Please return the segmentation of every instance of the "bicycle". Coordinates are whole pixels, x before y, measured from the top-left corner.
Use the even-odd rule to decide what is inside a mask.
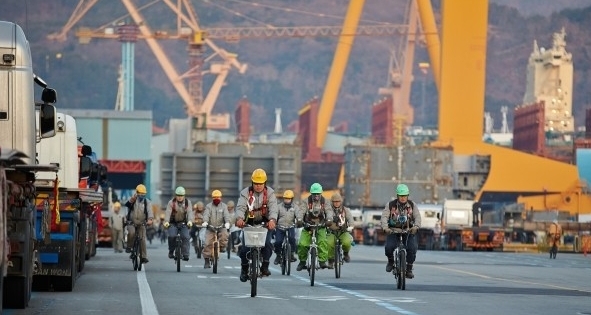
[[[250,226],[250,225],[243,228],[243,238],[244,240],[243,245],[251,249],[249,251],[246,258],[250,260],[249,267],[249,278],[251,286],[251,297],[255,297],[257,293],[257,281],[259,277],[263,277],[260,271],[262,260],[261,248],[265,247],[267,233],[268,231],[264,225],[260,225]]]
[[[310,229],[312,233],[311,238],[311,242],[308,250],[308,254],[306,262],[307,269],[309,274],[310,281],[310,285],[314,287],[315,275],[316,270],[320,269],[318,258],[318,250],[316,240],[317,229],[324,225],[318,224],[305,224],[305,227]]]
[[[342,248],[342,244],[340,238],[344,233],[349,233],[345,230],[346,231],[339,230],[335,230],[337,231],[331,231],[331,233],[335,236],[334,261],[335,278],[340,278],[341,274],[341,267],[344,263],[344,252]]]
[[[550,249],[550,259],[556,259],[557,251],[558,251],[557,242],[555,241],[554,240]]]
[[[177,272],[180,272],[181,268],[182,252],[182,245],[181,232],[182,228],[186,227],[186,223],[176,223],[177,233],[175,237],[175,246],[174,257],[174,261],[176,265]]]
[[[220,256],[220,250],[218,234],[224,227],[223,223],[222,225],[216,227],[210,226],[206,227],[214,233],[214,237],[212,247],[212,259],[211,257],[213,268],[213,274],[217,274],[219,258]]]
[[[131,248],[130,259],[132,260],[133,270],[136,271],[141,271],[142,267],[142,259],[144,258],[141,253],[141,243],[143,239],[140,234],[139,231],[139,227],[147,225],[144,223],[140,224],[136,224],[134,225],[135,229],[135,235],[133,244]]]
[[[406,247],[403,241],[403,235],[408,234],[409,230],[407,229],[397,229],[398,231],[391,233],[398,236],[398,245],[394,252],[394,266],[392,272],[396,279],[397,285],[397,289],[405,290],[406,276],[407,259],[406,251]]]
[[[228,240],[226,246],[227,259],[231,259],[231,253],[234,243],[234,237],[233,233],[228,231],[229,235],[228,236]]]
[[[291,251],[292,253],[291,245],[289,241],[289,236],[290,238],[289,232],[295,225],[289,226],[280,226],[277,228],[286,232],[282,244],[280,263],[281,267],[282,275],[290,275],[291,269]]]
[[[196,255],[197,253],[197,257],[199,260],[202,256],[203,247],[203,243],[200,237],[200,227],[197,227],[196,229],[195,236],[193,240],[193,244]]]

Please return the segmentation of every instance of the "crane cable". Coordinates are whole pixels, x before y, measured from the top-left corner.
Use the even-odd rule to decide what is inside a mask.
[[[341,21],[345,18],[343,16],[306,11],[298,9],[294,9],[280,6],[271,5],[248,1],[238,0],[226,0],[229,2],[233,2],[252,6],[256,7],[265,8],[287,12],[292,13],[296,13],[318,17],[325,18],[329,18],[336,19]],[[218,3],[219,1],[215,3],[210,0],[201,0],[202,2],[214,5],[223,9],[231,12],[235,15],[243,17],[247,19],[252,20],[269,27],[273,27],[261,21],[251,18],[247,17],[243,14],[237,11],[228,8],[223,6]],[[373,23],[380,25],[391,25],[392,23],[378,21],[365,19],[361,19],[360,22],[364,22]]]

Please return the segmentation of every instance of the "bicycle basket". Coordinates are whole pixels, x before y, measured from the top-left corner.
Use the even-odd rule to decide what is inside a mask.
[[[262,227],[244,227],[243,230],[245,246],[250,247],[264,247],[267,233],[267,229]]]

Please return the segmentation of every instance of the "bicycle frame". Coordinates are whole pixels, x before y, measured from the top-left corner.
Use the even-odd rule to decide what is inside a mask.
[[[308,254],[306,263],[309,274],[310,280],[310,285],[314,287],[315,275],[315,271],[320,269],[318,258],[317,235],[317,230],[323,225],[312,225],[308,224],[307,227],[310,228],[311,233],[311,242],[308,250]]]
[[[184,223],[176,223],[177,233],[175,237],[175,245],[174,262],[176,263],[177,271],[178,272],[180,272],[181,261],[182,257],[182,247],[181,230],[182,228],[188,226]]]
[[[408,235],[408,230],[405,230],[401,233],[394,233],[398,238],[398,245],[394,251],[394,267],[392,272],[396,278],[397,284],[397,288],[400,289],[405,290],[406,274],[406,263],[407,255],[405,242],[403,242],[403,235]],[[406,239],[408,242],[408,237]]]
[[[244,236],[243,246],[247,246],[250,250],[247,254],[247,259],[249,259],[249,278],[251,285],[251,297],[255,297],[257,293],[257,286],[258,278],[263,276],[260,271],[262,260],[261,254],[261,250],[266,244],[266,236],[265,239],[265,244],[262,246],[252,246],[246,245],[246,236]],[[253,226],[249,225],[246,227],[265,228],[267,227],[263,225],[255,225]],[[247,228],[243,229],[243,233],[247,233]]]
[[[282,275],[290,275],[291,267],[291,245],[289,241],[290,233],[291,228],[295,227],[295,224],[290,226],[279,226],[278,229],[285,231],[285,233],[281,248],[281,257],[280,261],[282,273]]]
[[[343,233],[348,233],[341,230],[336,230],[338,231],[331,231],[331,232],[335,237],[334,259],[335,276],[336,278],[340,278],[341,274],[341,268],[343,264],[344,266],[344,253],[342,248],[342,244],[340,240],[341,235],[345,234]]]
[[[220,248],[218,234],[222,231],[223,225],[215,227],[208,226],[207,228],[212,232],[213,232],[214,236],[212,247],[212,254],[213,274],[217,274],[218,265],[220,254]]]
[[[134,271],[141,271],[142,267],[142,263],[141,261],[143,257],[142,258],[141,251],[141,243],[143,239],[139,232],[139,227],[147,225],[144,223],[142,224],[134,224],[135,229],[135,233],[134,240],[131,250],[130,258],[131,258]]]

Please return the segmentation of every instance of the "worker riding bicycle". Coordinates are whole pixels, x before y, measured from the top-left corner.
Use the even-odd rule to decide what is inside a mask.
[[[191,202],[185,197],[186,192],[184,187],[180,186],[175,189],[175,197],[168,202],[165,213],[164,226],[168,231],[168,256],[170,259],[174,259],[174,252],[176,244],[175,238],[179,232],[179,228],[182,242],[181,254],[184,261],[188,261],[190,252],[189,246],[190,240],[189,229],[192,227],[194,219],[194,214],[192,210]]]
[[[247,225],[258,225],[266,223],[269,230],[274,230],[277,224],[278,210],[278,203],[273,189],[266,185],[267,177],[265,170],[259,168],[253,171],[251,178],[252,185],[240,191],[240,196],[236,206],[236,226],[242,228]],[[265,245],[261,250],[263,260],[260,271],[263,276],[270,276],[269,265],[269,261],[273,251],[273,246],[271,242],[271,237],[272,233],[266,233]],[[246,246],[240,246],[239,255],[241,259],[241,268],[240,281],[245,282],[249,280],[248,272],[249,262],[247,255],[250,249]],[[241,244],[245,244],[243,238]]]
[[[324,197],[322,196],[323,188],[319,183],[313,183],[310,188],[310,195],[306,206],[298,212],[296,223],[298,227],[304,227],[301,233],[298,245],[298,257],[300,261],[296,269],[298,272],[306,268],[306,260],[308,255],[308,251],[312,240],[311,231],[306,226],[306,224],[315,225],[321,225],[317,229],[317,241],[319,266],[323,269],[328,268],[327,262],[328,258],[328,249],[326,227],[332,225],[333,216],[333,212],[330,206],[326,206]]]

